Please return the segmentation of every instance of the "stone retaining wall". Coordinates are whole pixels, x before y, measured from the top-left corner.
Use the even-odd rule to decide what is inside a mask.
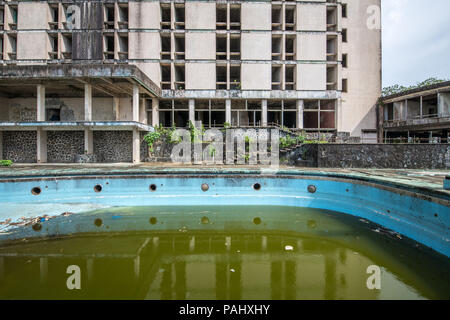
[[[71,163],[75,162],[75,156],[78,155],[84,154],[84,131],[47,131],[47,163]]]
[[[282,163],[299,166],[325,168],[381,168],[404,169],[450,169],[450,144],[319,144],[317,145],[305,145],[286,153],[281,153]]]
[[[132,149],[132,145],[133,131],[94,131],[93,135],[94,139],[94,153],[96,156],[98,162],[106,163],[123,162],[133,162]]]
[[[37,131],[3,131],[3,159],[11,160],[15,163],[37,163]]]

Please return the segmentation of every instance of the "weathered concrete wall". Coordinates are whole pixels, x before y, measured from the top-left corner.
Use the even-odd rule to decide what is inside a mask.
[[[282,155],[286,163],[293,165],[301,166],[325,168],[381,168],[404,169],[450,169],[450,144],[321,144],[319,145],[308,145],[302,146],[292,151]]]
[[[361,136],[361,129],[376,129],[376,104],[378,99],[381,95],[381,77],[382,73],[381,56],[382,52],[381,47],[381,29],[375,28],[369,29],[367,24],[370,16],[367,11],[370,6],[375,6],[381,9],[381,0],[360,0],[356,1],[348,0],[341,1],[347,4],[347,12],[348,18],[342,18],[342,28],[347,30],[347,37],[348,41],[342,44],[342,53],[348,54],[348,67],[342,69],[342,78],[348,80],[348,92],[342,92],[342,107],[339,112],[338,127],[338,131],[350,132],[352,136]]]
[[[36,98],[17,98],[13,99],[0,99],[0,120],[22,122],[29,122],[36,121],[37,115]],[[60,113],[61,121],[84,121],[84,98],[46,98],[46,109],[60,109]],[[92,119],[95,121],[110,121],[115,120],[115,115],[113,109],[113,98],[93,98],[93,111]],[[127,99],[120,99],[120,110],[123,120],[132,120],[131,98]]]
[[[132,131],[94,131],[93,135],[94,141],[94,153],[96,156],[98,162],[110,163],[119,162],[133,162],[132,153],[132,139],[133,135]]]
[[[37,135],[36,131],[4,131],[3,134],[3,159],[11,160],[16,163],[37,163]]]
[[[47,131],[47,163],[73,163],[76,155],[84,154],[84,131]]]
[[[103,23],[103,11],[102,2],[98,0],[92,0],[90,1],[83,1],[79,3],[81,16],[81,27],[82,32],[77,32],[73,33],[73,41],[72,46],[73,50],[72,55],[74,60],[83,59],[103,60],[103,39],[102,35]]]

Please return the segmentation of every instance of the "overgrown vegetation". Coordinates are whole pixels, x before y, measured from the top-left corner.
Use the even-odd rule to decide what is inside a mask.
[[[10,160],[0,160],[0,166],[7,167],[12,166],[13,162]]]
[[[306,134],[303,132],[295,136],[291,135],[288,135],[284,137],[280,137],[280,149],[284,149],[293,147],[297,145],[304,144],[325,144],[329,142],[326,140],[324,135],[321,136],[320,140],[312,140],[307,138]]]
[[[177,136],[175,133],[176,127],[168,128],[164,128],[162,124],[158,125],[160,126],[155,127],[155,131],[154,132],[150,132],[143,137],[144,141],[146,141],[149,147],[150,152],[154,152],[154,143],[161,139],[165,139],[169,141],[168,142],[173,144],[177,143],[181,141],[181,137]]]
[[[390,86],[383,88],[382,93],[383,97],[404,92],[409,90],[441,83],[450,80],[446,79],[430,78],[420,82],[419,82],[415,85],[414,85],[407,87],[396,84],[397,85]]]

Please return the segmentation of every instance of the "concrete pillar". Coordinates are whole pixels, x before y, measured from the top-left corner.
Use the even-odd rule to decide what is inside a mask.
[[[159,126],[159,100],[155,98],[153,99],[152,100],[152,126],[157,127],[155,126]]]
[[[139,121],[142,123],[146,124],[148,123],[146,105],[146,99],[141,99],[140,103],[139,116]]]
[[[85,129],[84,132],[84,137],[85,153],[89,154],[93,154],[94,153],[93,146],[93,131],[89,129]]]
[[[190,99],[189,102],[189,121],[191,121],[195,126],[195,101],[194,99]]]
[[[0,160],[3,160],[3,133],[4,132],[0,131]]]
[[[134,129],[133,132],[133,143],[132,141],[133,149],[132,147],[133,153],[133,163],[140,163],[140,133],[138,129]]]
[[[261,125],[263,126],[267,126],[268,113],[267,108],[267,100],[262,100],[261,103]]]
[[[85,117],[85,121],[92,121],[92,86],[89,84],[85,84],[84,104]]]
[[[296,105],[296,128],[298,129],[302,129],[304,128],[303,123],[304,102],[304,101],[305,100],[297,100]]]
[[[231,105],[231,100],[229,99],[228,98],[225,102],[225,122],[229,123],[230,125],[232,122]]]
[[[38,129],[37,132],[37,162],[40,163],[46,163],[47,161],[47,132],[42,130],[43,129]]]
[[[139,88],[137,84],[133,85],[133,95],[132,99],[133,117],[133,121],[138,122],[139,122]]]
[[[45,86],[43,85],[37,85],[37,121],[45,121]]]
[[[113,97],[113,108],[115,116],[115,120],[117,121],[120,121],[120,98]]]
[[[405,100],[404,105],[404,120],[407,120],[408,118],[408,100]]]
[[[420,118],[423,118],[423,96],[420,96]]]

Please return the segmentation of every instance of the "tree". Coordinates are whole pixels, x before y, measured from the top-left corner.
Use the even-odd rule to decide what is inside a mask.
[[[419,88],[436,84],[450,80],[446,79],[440,79],[432,77],[425,80],[414,85],[407,87],[396,84],[397,85],[390,86],[383,88],[382,92],[382,96],[385,97],[391,95],[400,93],[413,89]]]

